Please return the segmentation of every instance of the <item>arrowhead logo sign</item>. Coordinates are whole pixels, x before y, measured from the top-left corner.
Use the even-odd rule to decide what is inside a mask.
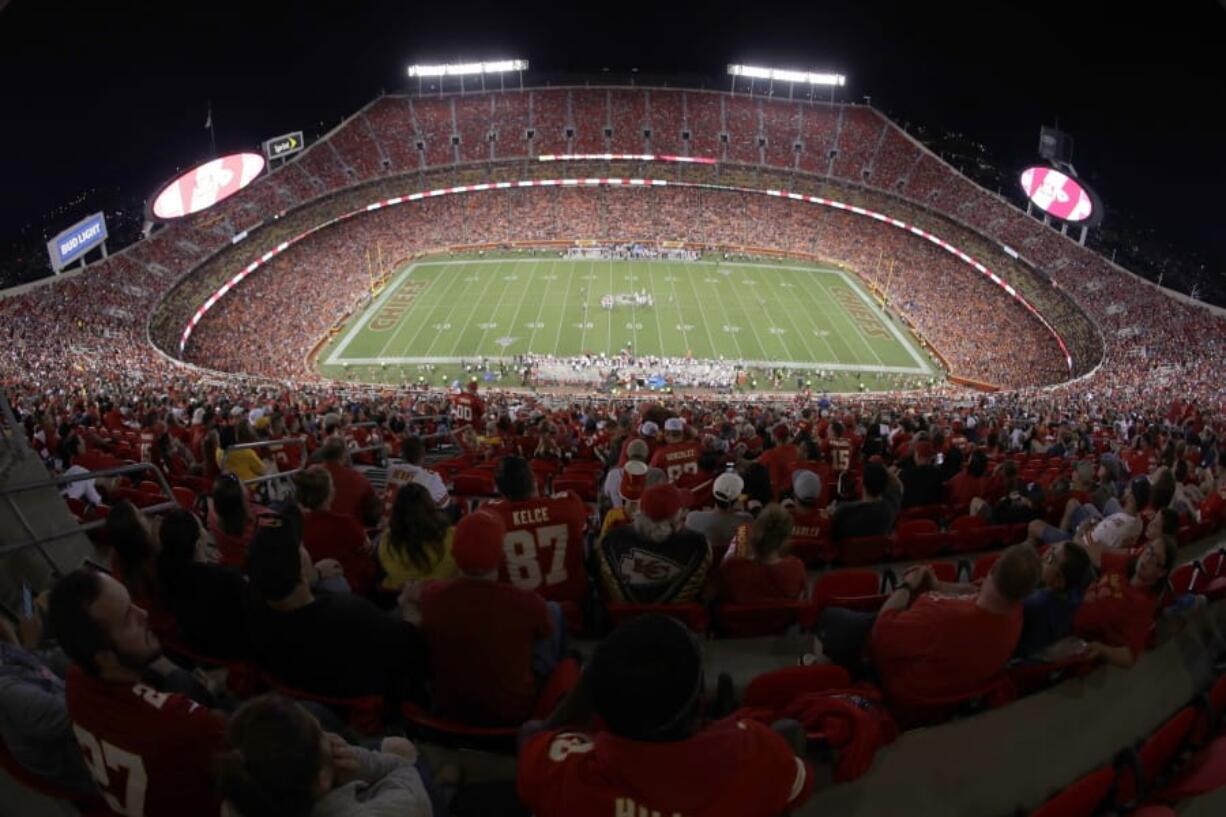
[[[303,132],[294,132],[267,140],[264,144],[266,154],[269,159],[278,158],[285,158],[302,150],[304,141]]]

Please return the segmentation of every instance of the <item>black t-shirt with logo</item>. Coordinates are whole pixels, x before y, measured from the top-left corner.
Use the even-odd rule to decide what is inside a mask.
[[[601,579],[606,599],[612,602],[652,604],[659,603],[687,603],[699,600],[712,562],[711,551],[704,536],[691,530],[679,530],[661,542],[652,542],[644,538],[631,526],[622,526],[609,531],[599,546]]]

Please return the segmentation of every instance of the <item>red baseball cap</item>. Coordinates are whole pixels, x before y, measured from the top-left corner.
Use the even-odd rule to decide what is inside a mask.
[[[646,475],[649,469],[646,463],[638,460],[629,460],[622,470],[622,479],[619,488],[619,493],[624,500],[632,501],[640,499],[644,491]]]
[[[640,510],[653,521],[664,521],[673,518],[683,507],[688,507],[690,500],[689,492],[681,490],[671,483],[663,483],[648,488],[643,492],[640,503]]]
[[[505,526],[501,517],[491,512],[478,510],[463,517],[457,525],[453,539],[452,552],[456,564],[463,573],[471,575],[481,575],[489,573],[497,569],[503,556],[503,540],[505,533]]]

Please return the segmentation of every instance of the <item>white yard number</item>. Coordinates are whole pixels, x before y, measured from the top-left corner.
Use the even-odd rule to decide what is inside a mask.
[[[74,723],[73,729],[87,766],[104,799],[111,810],[126,817],[144,817],[147,777],[142,758],[97,738]],[[123,800],[118,799],[109,789],[111,779],[107,769],[126,772],[126,783]]]
[[[540,527],[535,532],[535,537],[532,530],[520,530],[508,532],[503,539],[509,577],[513,585],[522,589],[534,590],[544,585],[548,586],[565,582],[568,577],[565,565],[565,557],[568,539],[568,528],[565,524]],[[540,550],[552,549],[553,553],[550,569],[542,583]]]
[[[676,482],[682,474],[694,474],[698,472],[697,462],[689,462],[682,464],[669,465],[666,470],[667,477],[670,482]]]
[[[471,423],[473,419],[473,413],[471,407],[466,404],[456,403],[453,408],[453,413],[457,418]]]

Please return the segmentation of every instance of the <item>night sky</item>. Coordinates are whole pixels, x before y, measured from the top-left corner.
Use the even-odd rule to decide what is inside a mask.
[[[405,89],[407,63],[505,57],[526,57],[542,73],[624,71],[705,77],[711,86],[727,88],[724,66],[730,62],[842,71],[850,78],[845,101],[871,95],[873,103],[900,121],[961,133],[981,143],[1001,163],[1017,167],[1035,156],[1039,125],[1057,122],[1076,139],[1075,166],[1106,200],[1108,218],[1152,228],[1161,239],[1204,259],[1210,271],[1226,275],[1226,238],[1220,194],[1226,177],[1226,0],[1179,0],[1169,3],[933,3],[841,2],[702,4],[671,2],[564,3],[376,2],[65,2],[54,0],[0,0],[0,181],[0,239],[57,229],[120,198],[142,201],[160,181],[209,154],[205,107],[211,98],[219,150],[254,148],[264,139],[288,130],[324,131],[380,93]]]

